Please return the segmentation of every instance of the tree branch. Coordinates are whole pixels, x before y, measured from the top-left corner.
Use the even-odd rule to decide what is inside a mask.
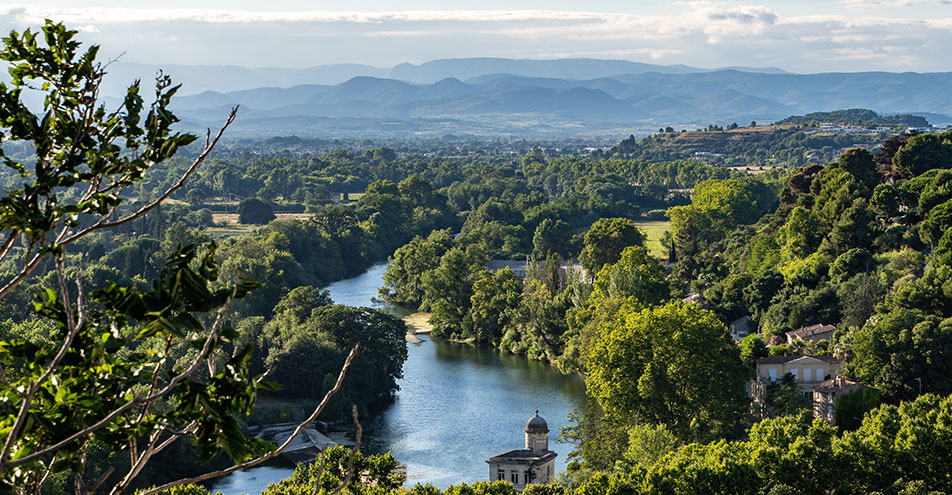
[[[349,457],[348,466],[348,472],[345,478],[338,487],[331,491],[329,495],[337,495],[348,485],[353,478],[355,471],[354,463],[356,455],[359,450],[362,436],[362,426],[358,420],[358,410],[355,403],[352,407],[352,415],[356,430],[355,445]],[[319,491],[319,481],[315,485],[315,489],[312,495],[317,495]]]
[[[185,184],[187,180],[197,168],[208,156],[213,150],[228,127],[234,122],[238,108],[236,105],[231,111],[223,126],[218,131],[214,139],[210,142],[206,138],[206,145],[202,152],[193,162],[186,171],[175,184],[154,200],[128,216],[122,219],[114,221],[103,221],[109,218],[104,217],[91,226],[63,240],[60,244],[65,245],[98,229],[115,227],[127,223],[140,217],[157,206]]]
[[[224,307],[219,310],[215,323],[206,334],[206,338],[200,353],[188,368],[171,379],[169,383],[162,389],[148,396],[133,399],[114,410],[98,422],[82,430],[51,446],[34,453],[6,463],[0,462],[0,472],[9,467],[14,467],[52,453],[73,441],[97,431],[107,425],[114,419],[136,405],[150,402],[167,394],[171,391],[184,379],[193,374],[204,361],[205,356],[209,353],[214,336],[218,326],[222,320],[225,309]],[[12,431],[7,441],[10,442],[15,435],[16,431]]]
[[[338,378],[333,388],[327,392],[312,414],[297,426],[289,438],[276,449],[255,459],[228,468],[194,477],[175,481],[140,492],[136,495],[153,495],[176,486],[192,483],[199,483],[214,478],[220,477],[236,471],[251,468],[278,456],[297,438],[306,426],[316,420],[323,411],[331,399],[339,390],[354,357],[355,357],[360,345],[355,345],[350,352],[341,368]]]

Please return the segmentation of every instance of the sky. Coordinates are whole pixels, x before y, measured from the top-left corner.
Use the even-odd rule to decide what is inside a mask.
[[[309,67],[337,63],[358,63],[387,68],[402,62],[419,63],[438,58],[491,57],[547,59],[577,57],[620,59],[661,64],[682,64],[706,68],[730,66],[774,67],[801,73],[874,70],[931,72],[952,70],[952,0],[765,0],[749,3],[705,1],[666,2],[634,0],[479,0],[406,0],[399,2],[376,0],[267,0],[167,0],[161,3],[112,0],[33,0],[27,4],[0,2],[0,33],[40,25],[46,17],[80,30],[82,40],[102,45],[101,53],[111,58],[122,54],[122,61],[156,64],[237,65],[248,67]]]

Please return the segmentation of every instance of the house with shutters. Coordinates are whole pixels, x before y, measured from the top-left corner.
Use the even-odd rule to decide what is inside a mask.
[[[768,382],[775,382],[783,379],[788,372],[796,378],[802,390],[806,393],[814,385],[830,378],[837,376],[841,365],[837,359],[830,355],[809,356],[805,355],[777,355],[763,358],[756,360],[756,379]]]

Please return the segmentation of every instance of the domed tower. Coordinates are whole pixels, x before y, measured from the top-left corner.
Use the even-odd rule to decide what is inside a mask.
[[[511,450],[492,457],[486,461],[489,465],[489,480],[510,481],[517,492],[521,492],[530,484],[545,484],[555,473],[555,460],[558,453],[548,450],[548,426],[545,420],[541,418],[536,409],[536,414],[527,421],[525,428],[525,449]]]
[[[546,421],[538,415],[539,411],[535,410],[535,415],[528,420],[525,429],[525,449],[530,451],[535,455],[543,454],[548,451],[548,434],[549,430]]]

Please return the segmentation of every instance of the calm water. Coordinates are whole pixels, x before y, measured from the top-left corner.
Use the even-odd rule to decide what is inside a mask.
[[[550,431],[549,447],[559,454],[557,465],[559,470],[564,469],[571,446],[557,443],[559,427],[566,425],[569,411],[584,404],[584,385],[579,377],[562,375],[554,368],[519,357],[483,348],[452,344],[422,336],[424,343],[410,346],[397,399],[373,424],[365,439],[365,451],[378,452],[390,450],[396,459],[407,466],[408,484],[429,482],[442,488],[455,483],[488,479],[488,466],[484,461],[493,455],[524,446],[523,427],[537,408],[547,421]],[[360,276],[333,284],[328,288],[335,303],[373,307],[401,314],[400,309],[371,301],[381,285],[385,264],[373,267]],[[225,495],[258,494],[268,483],[290,476],[291,468],[270,466],[235,473],[212,487]]]

